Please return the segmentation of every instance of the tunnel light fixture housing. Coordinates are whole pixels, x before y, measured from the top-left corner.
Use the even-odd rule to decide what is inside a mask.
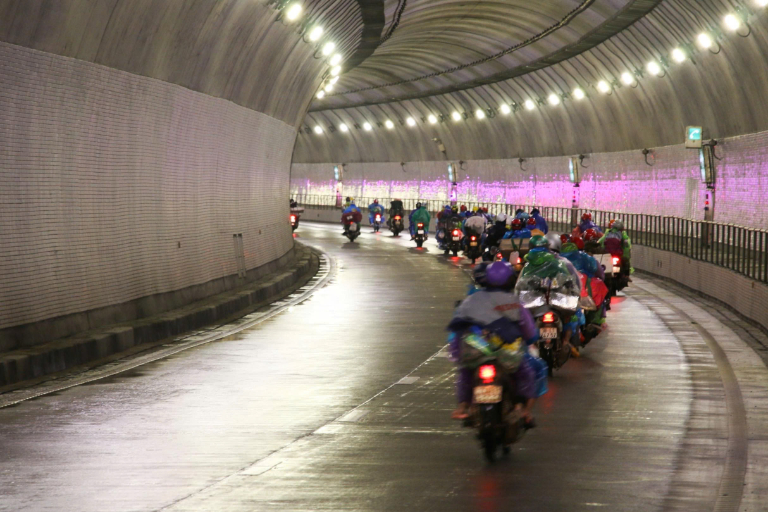
[[[395,127],[394,123],[390,120],[389,119],[385,121],[385,124],[386,128],[391,130]]]
[[[342,62],[342,58],[341,54],[337,53],[333,55],[329,61],[330,65],[333,66],[337,66]]]
[[[294,21],[298,19],[301,15],[303,9],[302,8],[301,4],[297,3],[293,3],[287,7],[285,12],[285,16],[288,21]]]
[[[505,103],[500,106],[500,110],[502,114],[507,115],[509,115],[511,112],[512,111],[510,106],[509,105]]]
[[[702,33],[697,36],[697,42],[702,49],[710,49],[714,44],[712,39],[710,35],[706,33]]]
[[[452,119],[456,122],[458,122],[462,120],[462,116],[458,111],[454,111],[452,114]]]
[[[634,75],[629,72],[625,72],[620,76],[621,80],[624,85],[631,86],[635,83],[636,79],[635,79]]]
[[[318,125],[314,127],[314,132],[319,135],[321,135],[323,132],[323,128],[320,126]]]
[[[315,42],[319,40],[322,37],[324,29],[320,26],[316,26],[309,32],[308,37],[308,39],[313,42]]]
[[[328,93],[332,92],[334,88],[334,84],[330,83],[329,83],[325,85],[324,90],[327,94]]]
[[[412,127],[416,126],[416,122],[414,118],[412,117],[408,117],[406,121],[406,122],[408,126]]]
[[[610,92],[611,91],[611,87],[607,81],[603,80],[602,80],[598,82],[597,87],[598,91],[604,94],[606,94]]]
[[[342,70],[341,66],[336,66],[332,68],[330,72],[332,76],[336,77],[339,76]]]
[[[729,14],[724,17],[723,23],[726,29],[732,32],[738,31],[742,23],[740,19],[736,15],[732,14]]]
[[[328,42],[322,47],[321,52],[324,56],[329,56],[335,49],[335,43],[331,42]]]
[[[433,114],[431,114],[428,116],[428,120],[430,124],[436,124],[438,121],[437,117]]]
[[[673,49],[671,53],[671,57],[675,62],[680,63],[684,62],[687,58],[687,54],[686,53],[683,49],[678,47],[678,48]]]
[[[369,122],[365,122],[363,125],[363,129],[366,131],[370,131],[372,130],[372,126]]]
[[[324,98],[326,94],[324,90],[320,90],[317,94],[316,96],[318,99],[322,99]]]
[[[345,132],[345,133],[349,131],[349,127],[344,123],[341,123],[339,126],[340,131]]]
[[[662,73],[662,69],[660,65],[656,60],[648,62],[648,63],[646,67],[647,70],[650,75],[654,76],[658,76]]]
[[[486,114],[484,110],[482,109],[477,109],[475,112],[475,117],[480,120],[484,119],[486,116]]]
[[[560,98],[557,94],[553,93],[549,95],[548,100],[548,101],[551,106],[557,106],[561,103],[561,99]]]
[[[585,98],[585,93],[582,89],[577,87],[573,91],[573,97],[577,100],[581,100]]]
[[[536,107],[536,105],[534,101],[530,99],[527,99],[524,103],[525,108],[530,111],[533,111]]]

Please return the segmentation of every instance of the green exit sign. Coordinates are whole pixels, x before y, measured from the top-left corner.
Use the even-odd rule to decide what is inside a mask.
[[[696,126],[690,126],[686,128],[686,140],[685,144],[686,148],[691,148],[700,149],[702,146],[703,131],[702,127]]]

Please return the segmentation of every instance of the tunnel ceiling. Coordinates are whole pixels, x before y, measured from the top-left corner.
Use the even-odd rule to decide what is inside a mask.
[[[371,57],[343,76],[326,98],[314,99],[293,156],[296,162],[410,161],[416,160],[510,158],[618,151],[683,143],[685,125],[702,125],[707,137],[723,137],[768,130],[768,46],[767,7],[757,0],[645,0],[545,1],[501,0],[493,2],[457,2],[446,0],[386,0],[385,9],[386,22],[380,44]],[[741,22],[738,30],[730,31],[723,22],[729,13]],[[701,33],[709,34],[713,45],[705,50],[697,40]],[[438,152],[434,139],[440,138],[448,149],[446,155]],[[672,50],[681,49],[686,59],[676,63]],[[653,72],[647,65],[652,62],[659,67]],[[479,109],[484,119],[475,117]]]

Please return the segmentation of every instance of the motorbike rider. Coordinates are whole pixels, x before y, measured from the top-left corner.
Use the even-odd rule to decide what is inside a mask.
[[[468,218],[464,222],[463,229],[465,236],[462,243],[464,250],[468,250],[468,240],[471,235],[475,235],[482,244],[483,240],[483,236],[485,232],[486,224],[486,220],[484,216],[478,213]]]
[[[362,214],[360,210],[354,203],[353,198],[347,198],[350,202],[348,206],[343,210],[342,215],[342,223],[344,227],[344,234],[346,234],[350,224],[354,221],[357,225],[357,231],[361,230],[360,229],[360,225],[362,221]]]
[[[584,246],[584,250],[589,253],[594,254],[604,252],[603,248],[600,246],[599,242],[601,235],[597,230],[593,229],[588,229],[583,235]]]
[[[379,213],[381,217],[381,223],[385,223],[385,208],[379,203],[378,199],[374,199],[374,201],[368,206],[369,212],[369,222],[372,226],[374,224],[374,220],[376,213]]]
[[[530,213],[530,217],[535,220],[535,227],[546,235],[549,231],[547,221],[542,217],[538,208],[533,208]]]
[[[507,231],[507,225],[506,227],[507,218],[506,214],[502,213],[497,216],[493,225],[489,228],[485,243],[485,247],[488,248],[494,246],[498,247],[501,239],[503,238]]]
[[[622,273],[629,275],[635,271],[631,266],[631,241],[625,230],[624,223],[620,220],[615,220],[613,225],[602,237],[598,242],[606,251],[612,254],[617,254],[621,256],[621,265]]]
[[[290,207],[291,209],[298,208],[298,204],[292,197],[290,200]]]
[[[599,227],[592,221],[592,213],[586,212],[581,216],[581,221],[578,227],[581,234],[585,233],[588,229],[594,229],[597,231],[601,231]]]
[[[410,223],[409,228],[411,236],[411,240],[415,239],[416,229],[416,225],[419,223],[424,223],[425,239],[428,239],[428,230],[431,217],[425,206],[419,201],[414,209],[409,216],[409,221]]]
[[[510,229],[503,237],[503,239],[531,238],[531,233],[529,229],[524,224],[521,219],[517,218],[511,220]]]
[[[583,282],[586,287],[583,297],[589,295],[593,300],[596,309],[592,311],[585,311],[585,318],[587,325],[585,332],[591,340],[600,333],[600,326],[605,322],[605,299],[608,294],[608,289],[604,283],[604,269],[595,258],[579,249],[578,243],[580,239],[576,238],[567,241],[562,247],[562,256],[568,259],[584,277]]]
[[[467,206],[465,205],[461,205],[459,210],[459,214],[462,218],[462,219],[467,217],[468,213]]]
[[[480,288],[463,300],[456,310],[448,328],[452,334],[451,341],[452,355],[457,362],[460,358],[461,348],[461,334],[473,327],[478,327],[489,333],[497,335],[506,345],[522,341],[526,347],[538,341],[539,333],[531,313],[521,305],[518,297],[512,290],[515,274],[514,270],[508,262],[496,262],[491,264],[481,263],[476,266],[473,275],[475,281]],[[536,397],[536,376],[534,368],[524,357],[517,370],[510,376],[515,383],[516,393],[527,400],[522,411],[528,429],[535,426],[532,410]],[[452,414],[453,419],[464,419],[468,417],[472,396],[472,385],[473,371],[468,368],[460,368],[457,374],[457,393],[458,407]]]

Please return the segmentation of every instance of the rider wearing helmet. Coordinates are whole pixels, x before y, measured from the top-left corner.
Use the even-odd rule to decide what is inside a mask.
[[[550,233],[544,236],[549,243],[549,250],[568,267],[569,272],[579,284],[579,292],[581,289],[581,280],[578,271],[571,262],[560,254],[562,249],[562,243],[561,236],[554,233]]]
[[[469,212],[468,213],[467,206],[465,205],[461,205],[460,207],[460,211],[459,213],[462,218],[466,218],[467,217]]]
[[[581,233],[585,233],[589,229],[594,229],[600,231],[599,227],[592,221],[592,213],[586,212],[582,215],[579,227]]]
[[[369,212],[369,223],[373,226],[376,213],[379,213],[381,217],[380,222],[385,224],[385,208],[379,203],[378,199],[374,199],[374,201],[368,206]]]
[[[497,216],[493,225],[489,229],[485,245],[486,248],[494,247],[498,247],[501,240],[507,231],[506,225],[507,219],[506,214],[502,213]]]
[[[455,360],[461,361],[462,336],[469,331],[481,329],[484,334],[497,336],[506,347],[522,344],[521,348],[527,354],[527,346],[536,342],[539,336],[538,330],[530,312],[522,307],[517,296],[511,291],[514,285],[515,271],[508,262],[495,262],[491,264],[479,264],[474,271],[475,282],[482,288],[464,299],[457,308],[449,327],[452,353]],[[510,375],[516,386],[516,393],[527,401],[523,411],[528,429],[534,426],[531,410],[537,396],[535,366],[537,362],[523,356],[522,361],[514,373]],[[460,367],[457,377],[457,397],[459,404],[451,416],[456,419],[467,419],[472,396],[472,381],[473,369],[469,367]]]
[[[547,221],[542,217],[538,208],[533,208],[530,214],[531,218],[535,220],[536,229],[540,230],[543,234],[547,234],[549,231]]]
[[[516,216],[511,222],[510,227],[511,229],[504,235],[503,239],[510,239],[531,238],[532,234],[528,228],[523,220]]]
[[[415,237],[417,223],[423,223],[425,231],[425,239],[427,239],[430,220],[431,218],[429,213],[426,208],[427,207],[420,202],[416,202],[416,207],[409,216],[410,225],[409,227],[412,241]]]
[[[599,239],[598,243],[613,255],[621,257],[621,262],[622,272],[628,275],[635,271],[631,266],[631,241],[625,229],[624,223],[620,220],[615,220],[611,228]]]

